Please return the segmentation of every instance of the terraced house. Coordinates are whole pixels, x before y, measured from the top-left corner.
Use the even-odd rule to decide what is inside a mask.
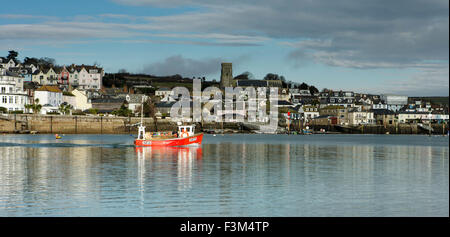
[[[58,85],[68,91],[69,84],[70,85],[75,88],[84,89],[93,89],[98,90],[101,88],[102,80],[104,73],[103,69],[95,66],[81,65],[71,65],[67,67],[66,66],[60,67],[53,66],[47,67],[42,67],[34,72],[32,77],[32,81],[39,83],[41,85]]]
[[[17,64],[13,59],[9,59],[8,61],[8,59],[4,57],[0,57],[0,67],[5,69],[9,69],[11,67],[16,67],[16,63]]]
[[[82,65],[71,65],[68,69],[70,74],[69,75],[69,83],[74,87],[81,89],[91,89],[100,90],[102,83],[102,79],[104,75],[104,70],[96,66]]]
[[[355,96],[354,92],[348,91],[328,91],[326,92],[321,92],[320,95],[320,105],[324,107],[328,105],[342,106],[347,108],[348,107],[354,107],[356,101],[355,100]]]
[[[41,85],[57,85],[58,83],[58,73],[52,68],[54,67],[41,67],[33,73],[32,77],[32,81],[37,83]]]
[[[24,111],[25,104],[28,104],[29,98],[27,93],[23,87],[23,77],[16,73],[10,71],[4,68],[0,68],[0,107],[6,108],[6,110],[11,111]]]

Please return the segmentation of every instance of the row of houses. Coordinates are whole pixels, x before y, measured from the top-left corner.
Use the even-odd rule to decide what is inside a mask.
[[[69,81],[69,86],[65,87],[63,83],[42,83],[45,85],[35,81],[26,81],[22,74],[0,67],[0,106],[11,112],[15,111],[30,112],[26,107],[27,104],[32,104],[38,102],[42,107],[40,113],[45,114],[51,112],[57,112],[61,104],[70,105],[73,111],[87,111],[95,108],[98,112],[109,113],[119,108],[125,103],[131,111],[135,111],[142,101],[142,97],[146,98],[147,95],[130,93],[127,91],[114,91],[103,89],[99,86],[95,87],[72,87]],[[81,66],[78,70],[83,73],[88,67]],[[70,79],[71,73],[66,77]],[[101,76],[97,80],[101,81]],[[77,70],[75,66],[73,70]],[[51,71],[56,72],[52,68]],[[75,78],[77,74],[73,74]]]
[[[42,86],[45,85],[57,85],[65,90],[69,90],[69,86],[81,89],[94,89],[99,90],[102,85],[102,79],[104,75],[104,70],[101,68],[94,65],[77,65],[73,64],[68,66],[38,65],[30,64],[21,64],[16,62],[12,59],[8,60],[4,58],[0,58],[0,68],[19,75],[22,76],[24,81],[33,82],[37,83]]]
[[[312,93],[308,90],[281,88],[279,90],[279,99],[276,106],[283,111],[282,114],[287,119],[287,111],[291,111],[291,119],[301,119],[308,123],[327,123],[345,125],[376,124],[382,124],[386,125],[391,124],[417,122],[427,119],[435,122],[444,121],[448,121],[448,108],[418,101],[413,104],[408,104],[408,97],[399,95],[385,94],[380,95],[356,93],[349,91],[328,91],[317,93]],[[161,98],[161,102],[156,105],[161,114],[169,113],[171,106],[177,101],[173,97],[173,93],[170,88],[161,88],[154,93]],[[227,111],[223,108],[222,113],[230,113],[247,115],[246,109],[253,99],[248,96],[247,90],[242,90],[237,97],[245,101],[245,108],[241,111],[236,109],[236,105],[234,111]],[[254,82],[251,80],[241,80],[247,82]],[[223,91],[221,91],[222,95],[223,100]],[[238,85],[241,81],[237,81]]]
[[[312,125],[365,125],[369,124],[384,125],[395,125],[399,123],[420,123],[425,121],[435,123],[448,122],[449,118],[448,110],[446,111],[438,111],[440,110],[424,112],[400,110],[396,112],[386,109],[377,109],[363,110],[361,111],[356,108],[347,108],[343,106],[330,105],[323,108],[312,106],[302,106],[299,111],[299,113],[306,123],[310,123]]]
[[[95,66],[83,65],[74,65],[58,67],[48,66],[50,67],[36,66],[32,64],[22,65],[12,60],[0,59],[0,107],[4,107],[9,111],[25,111],[25,104],[34,103],[35,99],[39,99],[39,103],[48,108],[56,108],[63,103],[71,105],[74,110],[86,111],[92,108],[107,113],[119,108],[123,103],[127,104],[130,110],[134,111],[145,95],[140,95],[125,89],[112,88],[108,89],[102,88],[103,69]],[[339,91],[325,90],[318,92],[293,88],[283,88],[280,80],[249,80],[235,80],[235,84],[244,88],[253,87],[265,87],[274,86],[279,87],[277,108],[284,108],[295,111],[297,117],[308,121],[325,116],[332,117],[334,122],[341,124],[354,124],[377,123],[377,116],[385,116],[386,123],[405,122],[424,119],[425,114],[431,113],[432,119],[439,120],[445,119],[449,109],[417,101],[413,104],[408,104],[408,96],[384,94],[378,95],[357,93],[350,91]],[[176,99],[172,97],[173,93],[170,88],[160,88],[154,92],[160,99],[156,105],[161,114],[167,113],[168,109],[175,103]],[[245,90],[238,96],[246,99],[247,107],[251,100]],[[246,111],[231,112],[245,114]]]
[[[96,66],[82,65],[71,65],[67,67],[66,66],[58,67],[41,67],[35,71],[32,75],[31,81],[38,83],[41,85],[56,85],[63,86],[67,90],[69,89],[69,85],[74,88],[85,89],[92,89],[97,90],[101,88],[102,84],[102,78],[104,75],[103,69]]]

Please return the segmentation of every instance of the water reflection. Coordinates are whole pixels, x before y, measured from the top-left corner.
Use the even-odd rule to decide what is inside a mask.
[[[448,216],[448,140],[438,140],[437,145],[408,145],[405,141],[397,142],[398,137],[379,137],[353,136],[342,142],[335,141],[333,137],[322,137],[319,143],[316,136],[301,136],[295,137],[277,136],[277,141],[265,143],[253,141],[251,136],[241,136],[207,137],[202,147],[135,147],[127,145],[130,137],[95,136],[62,141],[66,146],[51,146],[46,136],[42,136],[42,144],[38,136],[28,137],[13,136],[0,138],[0,216],[437,216]],[[406,137],[411,143],[419,144],[423,137]],[[108,140],[114,140],[117,144],[107,144]],[[12,147],[4,144],[17,144]]]
[[[148,160],[150,161],[150,165],[152,165],[151,161],[158,160],[171,160],[176,159],[177,163],[176,164],[178,184],[178,190],[180,191],[190,189],[192,186],[192,172],[194,164],[192,163],[196,162],[198,166],[201,164],[202,154],[202,147],[136,147],[135,150],[137,155],[139,166],[139,174],[140,184],[145,178],[145,161]]]

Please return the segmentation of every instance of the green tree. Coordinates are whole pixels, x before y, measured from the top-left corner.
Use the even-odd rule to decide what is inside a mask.
[[[97,115],[98,113],[98,109],[94,108],[90,108],[88,111],[89,114]]]
[[[119,109],[112,112],[113,115],[127,117],[131,115],[132,113],[132,111],[128,109],[126,105],[124,104],[122,104],[122,105]]]
[[[303,90],[308,90],[309,89],[309,85],[303,82],[304,83],[300,84],[300,89]]]
[[[310,86],[309,89],[311,94],[314,94],[319,92],[319,91],[316,87],[312,86]]]
[[[158,111],[157,110],[155,103],[153,102],[152,98],[147,99],[143,104],[143,113],[145,117],[149,117],[153,118],[153,120],[156,132],[158,130],[157,127],[157,119],[156,115]],[[141,111],[141,106],[139,106],[138,110]]]
[[[25,57],[24,60],[24,64],[34,64],[35,66],[39,65],[39,59],[33,57],[29,58],[31,57]]]
[[[12,59],[16,62],[17,60],[18,54],[19,53],[13,50],[10,51],[8,51],[9,55],[8,53],[7,59],[8,61]]]
[[[254,79],[254,75],[251,72],[247,71],[246,71],[235,77],[233,78],[236,79]]]
[[[61,105],[60,103],[59,110],[60,112],[65,115],[70,112],[71,108],[72,109],[74,108],[69,104],[62,103]]]
[[[264,78],[264,80],[279,80],[280,78],[278,74],[268,73]]]
[[[42,106],[43,105],[39,104],[39,100],[40,99],[36,98],[33,104],[29,104],[25,106],[27,107],[24,108],[31,109],[32,109],[34,114],[36,114],[40,112],[42,108]]]

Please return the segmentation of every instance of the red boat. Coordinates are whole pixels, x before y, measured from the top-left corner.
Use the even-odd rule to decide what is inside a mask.
[[[134,142],[135,146],[178,146],[197,145],[201,145],[203,137],[202,133],[194,134],[194,125],[182,126],[178,126],[178,134],[166,133],[145,133],[145,126],[142,126],[142,122],[139,127],[138,138]]]
[[[145,132],[145,126],[143,126],[143,109],[144,97],[141,106],[141,121],[138,128],[138,136],[134,142],[135,146],[141,146],[145,147],[150,146],[174,146],[201,145],[203,137],[202,133],[195,134],[195,125],[187,125],[181,126],[181,121],[178,127],[178,131],[175,135],[171,132],[167,133],[155,133]]]

